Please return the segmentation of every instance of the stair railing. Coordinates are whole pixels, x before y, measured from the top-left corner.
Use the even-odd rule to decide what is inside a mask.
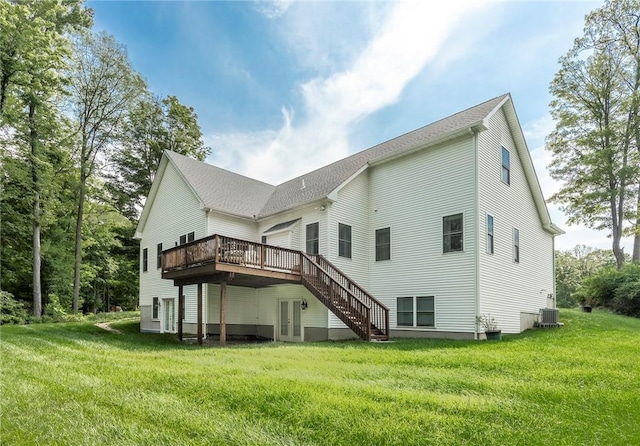
[[[371,309],[371,323],[384,335],[388,338],[389,334],[389,309],[383,304],[352,280],[338,268],[321,255],[312,256],[317,264],[335,280],[350,291],[357,298]]]

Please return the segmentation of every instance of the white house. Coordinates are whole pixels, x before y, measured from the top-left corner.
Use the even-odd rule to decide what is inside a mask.
[[[473,339],[478,337],[477,315],[489,313],[496,318],[503,333],[518,333],[531,326],[541,308],[554,307],[554,236],[564,233],[551,221],[510,94],[505,94],[276,186],[264,183],[167,151],[163,157],[135,234],[140,241],[140,297],[141,331],[210,334],[255,336],[285,341],[309,341],[350,338],[437,337]]]

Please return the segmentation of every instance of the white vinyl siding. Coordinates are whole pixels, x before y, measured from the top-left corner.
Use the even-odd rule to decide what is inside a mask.
[[[368,291],[369,284],[369,266],[370,250],[373,245],[371,234],[369,230],[369,172],[365,170],[353,178],[338,191],[336,201],[327,206],[329,234],[329,246],[328,259],[359,285]],[[351,258],[339,256],[339,222],[351,226]],[[336,316],[329,312],[330,328],[344,328],[345,326]]]
[[[479,134],[478,146],[479,170],[479,209],[481,213],[490,213],[494,218],[494,255],[483,255],[479,257],[479,314],[489,313],[496,318],[501,329],[506,333],[516,333],[520,331],[520,312],[536,313],[547,306],[547,294],[553,292],[553,237],[544,230],[521,163],[521,155],[517,148],[502,108],[489,119],[489,130]],[[510,187],[506,187],[496,170],[501,166],[502,146],[510,150]],[[520,249],[527,256],[521,256],[520,263],[514,263],[513,246],[513,227],[520,230]],[[487,234],[487,222],[484,218],[479,221],[479,234]]]
[[[199,202],[170,161],[167,165],[144,227],[142,231],[141,247],[155,247],[161,243],[167,248],[174,246],[180,241],[180,237],[194,231],[194,239],[203,238],[206,234],[206,214],[200,207]],[[158,296],[159,300],[178,297],[178,287],[175,287],[172,280],[162,280],[161,275],[161,269],[150,267],[146,273],[140,275],[140,306],[152,306],[152,298]],[[195,304],[196,300],[196,285],[184,286],[184,294],[186,298],[186,322],[195,322],[196,318]],[[160,326],[156,326],[159,331]],[[177,312],[177,303],[175,307]]]
[[[258,227],[258,232],[256,237],[256,241],[260,239],[262,235],[266,235],[268,238],[267,244],[271,244],[271,240],[279,240],[274,236],[281,233],[280,231],[273,233],[263,233],[274,225],[297,219],[301,219],[284,231],[290,232],[288,248],[305,251],[306,229],[306,225],[312,223],[319,223],[319,253],[326,256],[327,252],[327,210],[321,210],[320,205],[314,204],[309,206],[299,207],[294,210],[276,215],[265,219],[259,222]]]
[[[207,234],[210,235],[217,234],[229,237],[252,241],[258,241],[258,225],[253,221],[248,220],[219,213],[211,210],[208,214],[207,229]]]
[[[474,228],[476,223],[475,207],[476,185],[474,180],[475,160],[473,139],[470,135],[370,168],[370,253],[370,286],[368,291],[390,308],[391,329],[418,329],[397,326],[396,297],[438,295],[434,310],[437,315],[437,327],[428,329],[435,331],[473,333],[475,329],[475,255],[477,243],[470,230],[464,234],[464,251],[443,256],[443,216],[462,214],[462,228]],[[375,262],[374,229],[392,227],[392,257],[390,261]]]

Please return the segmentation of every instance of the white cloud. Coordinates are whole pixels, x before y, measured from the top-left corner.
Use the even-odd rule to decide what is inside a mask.
[[[464,25],[463,19],[470,16],[484,6],[485,2],[463,1],[452,1],[435,6],[427,2],[406,1],[395,3],[379,31],[360,54],[343,70],[324,77],[317,77],[300,86],[304,107],[301,114],[305,117],[297,121],[292,110],[283,109],[283,126],[277,131],[266,131],[244,135],[232,134],[216,134],[209,139],[220,153],[228,153],[227,159],[231,164],[225,164],[223,159],[216,157],[216,163],[249,176],[276,184],[334,161],[349,154],[349,134],[352,127],[367,116],[397,101],[406,85],[424,69],[425,65],[434,59],[451,33]]]
[[[294,0],[262,0],[257,3],[257,7],[258,11],[270,19],[274,19],[280,17],[286,13],[289,8],[294,4]]]

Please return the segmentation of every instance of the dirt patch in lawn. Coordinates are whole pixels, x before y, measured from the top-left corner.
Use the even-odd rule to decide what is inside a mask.
[[[109,322],[100,322],[102,323],[97,323],[94,325],[106,331],[116,334],[123,334],[123,332],[119,330],[112,327],[111,326]]]

